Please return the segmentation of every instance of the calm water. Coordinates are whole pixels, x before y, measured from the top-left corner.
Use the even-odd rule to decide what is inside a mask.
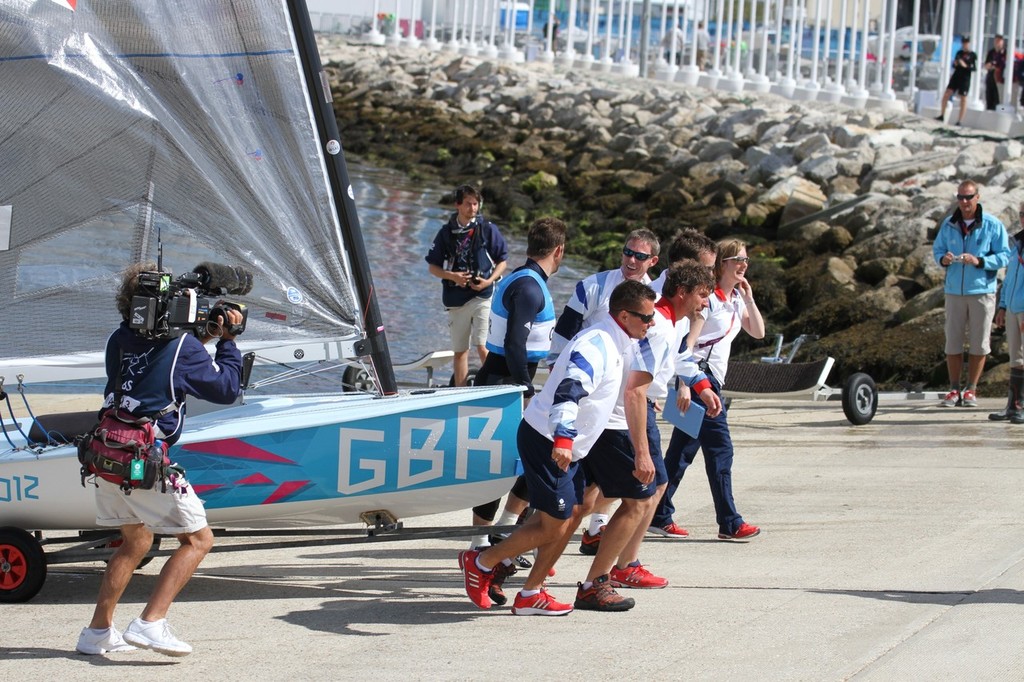
[[[447,220],[454,208],[440,203],[443,196],[451,187],[412,182],[408,177],[398,172],[350,162],[349,168],[360,223],[370,261],[372,274],[393,360],[396,364],[412,361],[431,351],[450,348],[446,314],[441,304],[441,282],[429,274],[424,258],[436,233]],[[577,280],[593,272],[596,267],[586,262],[568,258],[549,282],[557,310],[561,311]],[[514,235],[503,229],[510,253],[509,269],[517,267],[525,262],[526,243],[524,235]],[[399,381],[426,381],[425,370],[409,375],[399,375]],[[451,376],[448,369],[441,372],[441,376]],[[482,213],[487,216],[487,206],[483,205]]]

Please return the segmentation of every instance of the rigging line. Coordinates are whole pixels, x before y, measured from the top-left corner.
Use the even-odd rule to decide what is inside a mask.
[[[49,433],[38,420],[32,411],[24,391],[24,384],[19,380],[18,390],[32,423],[36,425],[46,438],[45,442],[40,442],[39,445],[57,445],[56,441],[51,437]],[[30,440],[28,436],[24,434],[27,442],[30,446],[37,444]]]
[[[8,392],[3,392],[2,397],[6,402],[10,416],[13,422],[13,425],[25,440],[27,445],[31,445],[28,437],[21,428],[14,414],[12,405],[9,396]],[[3,424],[3,420],[2,413],[0,413],[0,426],[3,426],[3,431],[5,436],[12,447],[17,448],[11,439],[6,428]]]
[[[16,450],[18,449],[8,433],[2,411],[0,411],[0,426],[7,441],[10,445],[12,449]],[[0,399],[7,400],[9,406],[8,394],[0,388]]]

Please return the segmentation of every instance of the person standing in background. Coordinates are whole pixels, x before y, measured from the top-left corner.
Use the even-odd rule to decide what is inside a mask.
[[[998,270],[1008,265],[1010,254],[1006,229],[994,215],[984,213],[980,201],[980,190],[974,181],[964,181],[959,186],[956,197],[958,206],[940,225],[933,246],[933,256],[936,262],[945,269],[945,353],[951,389],[940,402],[942,407],[977,406],[975,390],[984,368],[984,361],[990,350],[990,332],[995,313],[995,296]],[[964,344],[968,345],[968,375],[965,390],[960,394]]]
[[[954,93],[959,94],[960,102],[957,125],[961,125],[967,106],[967,97],[970,86],[971,75],[976,69],[977,55],[970,48],[970,37],[965,34],[962,38],[962,49],[955,54],[953,65],[953,72],[949,80],[942,99],[940,113],[935,120],[944,121],[947,105]]]
[[[437,234],[426,257],[430,274],[442,280],[442,302],[449,319],[453,359],[454,385],[466,386],[469,370],[469,347],[474,345],[482,364],[488,354],[485,346],[493,286],[501,277],[506,268],[508,255],[506,243],[497,227],[478,213],[482,198],[480,192],[472,185],[461,185],[455,189],[455,212]]]
[[[998,307],[995,317],[995,326],[1000,327],[1005,326],[1008,347],[1010,371],[1007,406],[1002,411],[989,414],[988,418],[993,421],[1009,421],[1015,424],[1024,424],[1024,203],[1020,203],[1018,213],[1021,229],[1014,235],[1010,244],[1011,252],[1005,277],[1001,288]]]
[[[1005,42],[1002,35],[998,34],[994,38],[994,46],[987,54],[984,66],[986,73],[986,110],[995,111],[1000,101],[1000,90],[1004,82],[1004,74],[1006,63],[1006,55]]]

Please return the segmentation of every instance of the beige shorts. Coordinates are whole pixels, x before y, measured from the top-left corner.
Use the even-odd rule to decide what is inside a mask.
[[[967,342],[969,355],[987,355],[990,351],[990,342],[991,330],[996,308],[996,294],[992,293],[979,295],[960,295],[946,294],[945,299],[946,320],[945,325],[945,355],[961,354]]]
[[[152,490],[136,489],[126,496],[119,486],[99,477],[95,477],[96,521],[98,525],[107,527],[142,524],[155,534],[174,535],[193,533],[201,530],[208,525],[203,504],[190,485],[186,483],[183,493],[168,486],[167,492],[161,492],[159,486]]]
[[[491,303],[491,298],[474,298],[462,306],[453,308],[445,308],[448,314],[452,348],[455,353],[466,352],[471,347],[481,346],[485,345],[488,332],[489,318]]]

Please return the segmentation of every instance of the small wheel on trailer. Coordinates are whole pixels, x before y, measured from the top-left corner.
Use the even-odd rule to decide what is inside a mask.
[[[350,392],[371,393],[375,392],[375,384],[371,375],[362,365],[350,365],[345,370],[343,376],[343,392]]]
[[[31,599],[39,592],[46,578],[47,568],[45,554],[39,542],[29,533],[22,529],[14,527],[2,527],[0,531],[0,603],[21,603]]]
[[[470,369],[467,375],[467,381],[466,386],[474,386],[478,370],[474,369]],[[448,386],[453,388],[455,385],[455,379],[454,374],[450,378]]]
[[[855,373],[846,380],[842,393],[842,405],[845,416],[854,425],[863,425],[869,423],[876,414],[878,403],[878,392],[874,381],[867,373]]]

